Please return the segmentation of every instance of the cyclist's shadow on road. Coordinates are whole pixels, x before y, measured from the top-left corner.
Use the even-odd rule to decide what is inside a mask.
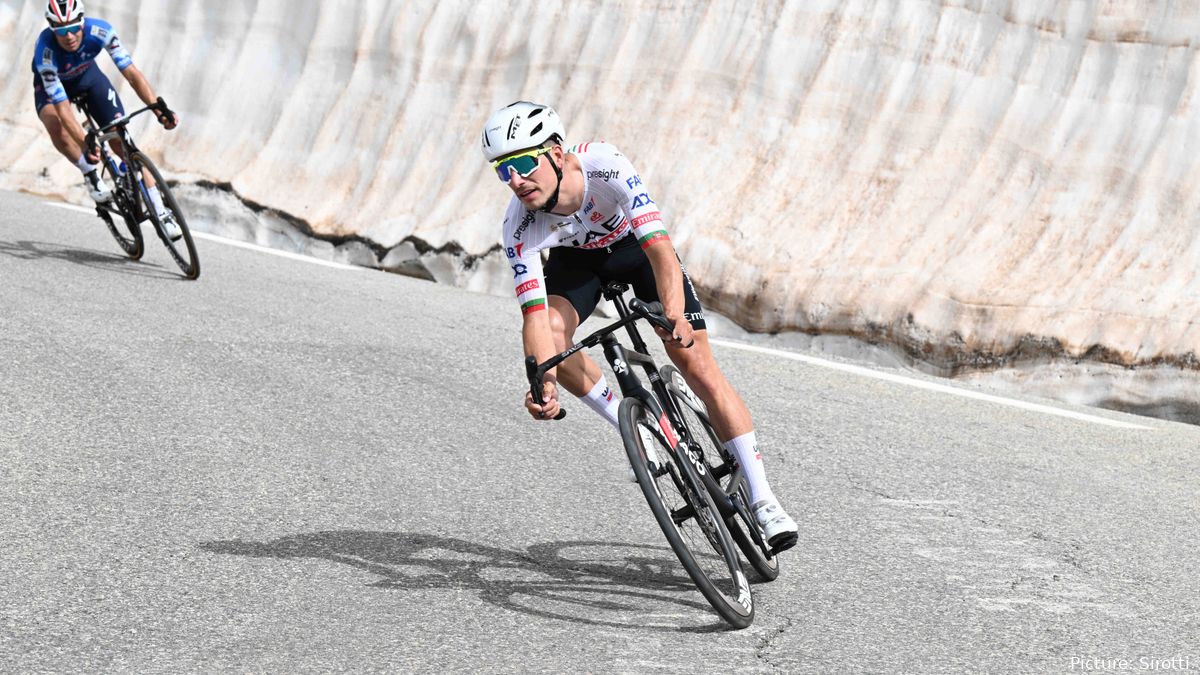
[[[592,625],[678,632],[706,632],[724,629],[668,547],[597,541],[553,542],[529,546],[524,552],[428,534],[360,531],[330,531],[284,537],[270,542],[218,541],[201,543],[199,548],[212,553],[286,559],[305,558],[324,559],[364,570],[381,578],[370,585],[384,589],[420,590],[433,589],[475,590],[487,602],[514,611],[542,617]]]
[[[27,240],[15,241],[17,242],[0,241],[0,255],[4,255],[22,260],[59,260],[97,269],[104,269],[137,276],[159,278],[176,278],[169,271],[152,263],[131,260],[122,254],[83,249],[57,244]]]

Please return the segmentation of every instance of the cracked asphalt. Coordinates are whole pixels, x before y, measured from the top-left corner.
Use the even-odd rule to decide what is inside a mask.
[[[205,275],[197,282],[181,281],[157,240],[142,263],[124,260],[95,217],[52,207],[31,196],[0,192],[0,510],[1,662],[5,671],[269,672],[358,671],[510,671],[1060,672],[1086,669],[1087,659],[1127,659],[1135,666],[1182,656],[1200,670],[1196,546],[1200,432],[1194,427],[1091,410],[1096,416],[1142,423],[1149,429],[1119,429],[918,389],[720,346],[717,355],[755,416],[773,486],[802,525],[800,544],[785,556],[780,580],[756,586],[757,619],[749,630],[726,631],[683,574],[625,470],[618,437],[576,401],[564,422],[536,424],[523,416],[518,312],[513,302],[383,273],[328,268],[200,240]]]

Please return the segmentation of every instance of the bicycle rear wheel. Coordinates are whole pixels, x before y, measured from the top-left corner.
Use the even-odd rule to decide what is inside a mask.
[[[736,628],[745,628],[753,622],[754,608],[750,585],[740,567],[736,550],[719,512],[690,462],[676,460],[677,455],[664,438],[664,430],[642,401],[631,397],[622,400],[618,415],[622,438],[640,487],[667,540],[698,589],[722,618]]]
[[[105,223],[117,243],[130,259],[139,260],[144,254],[144,240],[139,223],[136,217],[137,205],[131,202],[132,193],[128,188],[128,182],[125,177],[117,174],[114,170],[111,157],[105,156],[101,162],[102,175],[113,190],[112,200],[109,204],[97,205],[97,214]],[[114,212],[119,218],[119,222],[113,219]]]
[[[731,462],[710,423],[704,404],[690,389],[676,367],[668,365],[658,370],[692,438],[701,445],[705,461],[712,471],[726,462]],[[739,514],[725,518],[725,524],[747,563],[761,581],[769,582],[777,578],[779,573],[778,556],[768,556],[758,542],[764,540],[763,532],[749,511],[750,503],[748,490],[744,480],[731,497],[739,508]],[[721,486],[728,492],[732,471],[720,480]],[[757,533],[757,538],[750,535]]]
[[[163,225],[153,207],[147,206],[146,211],[160,237],[176,264],[188,279],[197,279],[200,274],[200,264],[195,245],[184,215],[173,196],[169,187],[152,161],[140,151],[131,156],[130,172],[135,176],[141,176],[141,172],[135,169],[144,168],[153,177],[163,201],[163,205],[173,216],[182,233],[182,237],[174,242],[165,235]],[[149,205],[150,201],[143,186],[141,197],[143,204]]]

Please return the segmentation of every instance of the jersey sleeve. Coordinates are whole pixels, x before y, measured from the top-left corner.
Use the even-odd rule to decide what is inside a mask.
[[[105,21],[95,20],[93,25],[89,28],[91,35],[99,39],[119,70],[123,71],[134,64],[130,53],[123,45],[114,27]]]
[[[38,76],[45,93],[51,104],[57,104],[69,99],[59,76],[58,69],[54,59],[53,49],[47,44],[43,35],[36,45],[33,69]]]
[[[616,175],[615,179],[605,181],[617,201],[634,228],[634,235],[640,243],[643,249],[661,241],[670,241],[662,222],[661,212],[629,160],[613,146],[606,144],[605,152],[600,157],[598,165],[603,170],[609,170]]]
[[[528,246],[529,241],[522,241],[528,236],[535,217],[515,203],[506,214],[503,242],[504,251],[513,274],[513,280],[516,297],[524,316],[547,309],[547,297],[543,267],[539,248],[535,246]]]

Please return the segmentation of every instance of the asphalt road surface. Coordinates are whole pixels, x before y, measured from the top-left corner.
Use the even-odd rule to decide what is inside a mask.
[[[523,412],[518,310],[514,302],[378,272],[325,266],[201,239],[202,279],[183,281],[156,239],[141,263],[124,260],[99,220],[25,195],[0,192],[0,589],[0,669],[7,671],[659,671],[1080,672],[1105,665],[1200,669],[1197,539],[1200,429],[1106,411],[1025,406],[917,386],[908,380],[718,345],[717,356],[752,408],[774,488],[802,525],[799,546],[784,555],[780,580],[756,586],[757,619],[749,630],[727,631],[684,575],[626,470],[618,437],[576,400],[566,421],[534,424]]]

